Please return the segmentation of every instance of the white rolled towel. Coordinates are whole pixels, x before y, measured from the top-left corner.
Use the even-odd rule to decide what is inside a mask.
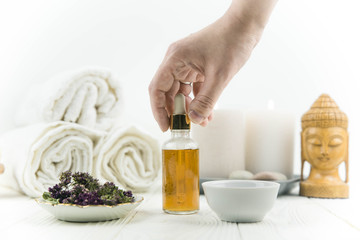
[[[59,182],[59,177],[62,172],[66,170],[88,172],[92,172],[93,162],[93,148],[99,141],[105,132],[90,130],[83,126],[77,124],[64,122],[54,122],[46,124],[37,124],[13,130],[4,134],[0,138],[0,161],[5,167],[4,173],[0,175],[0,184],[10,187],[32,197],[38,197],[51,186]]]
[[[27,91],[24,100],[16,112],[15,117],[15,126],[23,126],[40,122],[45,122],[64,121],[77,123],[92,128],[103,130],[110,129],[115,121],[119,116],[122,108],[121,89],[119,81],[109,69],[95,67],[90,68],[86,68],[76,71],[65,72],[40,84],[35,85]]]
[[[96,177],[104,181],[110,181],[124,188],[137,192],[143,192],[149,189],[155,182],[159,174],[161,165],[160,154],[160,147],[158,141],[144,131],[132,126],[133,127],[127,127],[114,129],[105,137],[99,142],[96,152],[97,152],[94,163],[95,165],[94,169]]]

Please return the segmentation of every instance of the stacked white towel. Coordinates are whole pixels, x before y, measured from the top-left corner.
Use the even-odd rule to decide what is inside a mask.
[[[147,191],[157,179],[160,171],[160,147],[158,141],[145,132],[135,127],[112,128],[114,124],[120,117],[122,108],[121,90],[119,82],[110,70],[96,67],[79,70],[62,74],[43,83],[33,86],[27,93],[22,104],[17,111],[15,122],[19,128],[2,135],[0,139],[0,184],[9,186],[32,197],[38,197],[51,186],[59,182],[58,178],[62,172],[66,170],[88,172],[103,181],[110,181],[123,188],[139,192]],[[5,172],[1,175],[1,166],[5,166]]]
[[[145,132],[135,127],[124,127],[122,128],[118,128],[112,131],[99,142],[96,153],[97,152],[94,164],[95,176],[102,180],[114,182],[115,184],[136,192],[142,192],[148,190],[157,179],[161,165],[160,156],[160,147],[158,141]]]
[[[5,172],[0,177],[0,184],[9,186],[32,197],[38,197],[49,187],[57,183],[60,173],[67,170],[76,171],[91,172],[93,165],[93,149],[104,134],[103,132],[92,130],[80,125],[66,122],[55,122],[47,124],[37,124],[11,131],[1,136],[0,141],[0,162],[5,165]]]
[[[15,119],[16,126],[22,126],[40,122],[45,122],[64,121],[77,123],[92,128],[103,130],[110,129],[114,122],[121,112],[122,104],[120,84],[114,75],[110,70],[96,67],[94,68],[88,68],[65,73],[57,76],[43,83],[33,86],[27,93],[22,104],[18,110]]]

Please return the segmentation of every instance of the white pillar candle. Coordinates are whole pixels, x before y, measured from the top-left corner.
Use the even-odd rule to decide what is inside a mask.
[[[199,145],[200,163],[200,178],[227,178],[232,171],[237,170],[244,170],[245,165],[244,156],[244,116],[242,112],[238,110],[231,110],[219,109],[214,111],[214,117],[206,127],[193,124],[192,127],[192,136]]]
[[[264,171],[272,171],[279,172],[286,175],[288,178],[292,178],[293,174],[294,143],[295,123],[295,119],[293,115],[289,113],[272,110],[266,111],[252,112],[246,113],[246,134],[245,141],[246,143],[245,148],[246,170],[253,172],[255,174]]]

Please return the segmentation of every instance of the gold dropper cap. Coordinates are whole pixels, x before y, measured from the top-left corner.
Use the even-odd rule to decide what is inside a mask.
[[[185,101],[185,97],[184,95],[179,93],[175,96],[174,103],[174,111],[170,118],[170,129],[173,130],[186,130],[190,129],[190,122],[191,122],[186,113]]]

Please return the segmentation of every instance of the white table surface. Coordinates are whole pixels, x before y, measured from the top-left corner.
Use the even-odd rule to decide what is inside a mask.
[[[96,239],[104,240],[109,239],[130,239],[143,240],[150,239],[163,240],[220,239],[264,239],[268,240],[297,239],[305,240],[310,239],[340,239],[344,240],[351,239],[360,239],[360,203],[359,198],[341,199],[313,199],[297,196],[282,196],[277,199],[274,207],[261,223],[239,224],[221,221],[209,207],[204,196],[200,198],[200,210],[198,214],[179,216],[162,213],[161,203],[161,189],[158,185],[151,193],[143,194],[145,198],[144,202],[124,219],[94,223],[73,223],[56,220],[53,216],[38,206],[34,200],[6,188],[0,188],[0,240],[11,239],[46,239],[50,240],[59,239],[63,240]]]

